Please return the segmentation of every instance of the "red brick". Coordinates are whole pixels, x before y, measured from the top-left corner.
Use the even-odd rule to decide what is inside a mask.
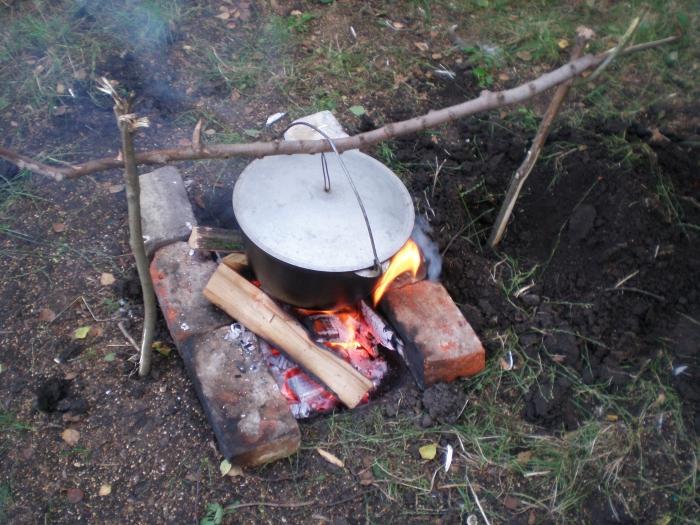
[[[388,291],[381,302],[381,309],[404,340],[406,357],[409,366],[421,387],[426,387],[439,382],[448,382],[460,377],[471,376],[483,370],[485,365],[485,351],[479,339],[442,284],[429,281],[422,281]]]
[[[218,266],[213,260],[194,251],[184,242],[177,242],[158,249],[150,266],[150,271],[160,306],[173,339],[177,343],[195,335],[203,334],[230,323],[230,318],[204,298],[202,293],[209,279]]]
[[[256,335],[247,332],[249,338],[232,338],[230,328],[226,326],[207,334],[189,338],[179,343],[178,348],[208,419],[216,436],[220,452],[234,464],[245,466],[258,465],[289,456],[298,450],[301,438],[298,424],[290,412],[288,404],[270,373],[260,353]]]

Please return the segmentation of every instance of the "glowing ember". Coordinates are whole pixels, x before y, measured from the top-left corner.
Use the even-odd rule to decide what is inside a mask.
[[[410,271],[413,277],[417,275],[421,262],[421,254],[419,249],[415,242],[409,239],[403,247],[392,258],[389,267],[382,277],[379,283],[373,293],[373,304],[377,305],[388,287],[396,278],[405,272]]]

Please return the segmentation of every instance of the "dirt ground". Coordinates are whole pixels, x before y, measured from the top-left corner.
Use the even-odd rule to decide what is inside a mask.
[[[487,347],[487,369],[477,377],[419,392],[409,380],[363,408],[303,422],[301,450],[287,460],[222,478],[213,435],[176,351],[155,354],[151,377],[135,378],[134,352],[117,325],[137,337],[141,328],[140,293],[128,244],[125,195],[118,170],[57,183],[0,162],[3,195],[0,210],[0,523],[487,523],[693,523],[700,509],[696,490],[700,391],[700,256],[700,117],[697,50],[686,40],[606,71],[599,87],[577,86],[519,200],[503,242],[493,251],[485,245],[508,182],[526,153],[549,94],[524,106],[479,115],[415,136],[394,140],[368,151],[398,172],[414,196],[417,211],[427,217],[444,258],[442,280]],[[94,90],[94,78],[104,74],[139,95],[138,113],[150,117],[152,127],[137,134],[138,149],[188,144],[196,119],[205,118],[205,140],[223,142],[273,138],[281,129],[263,127],[269,114],[287,110],[292,118],[331,108],[351,134],[477,96],[482,89],[509,88],[566,60],[565,28],[555,25],[543,41],[550,7],[574,25],[586,22],[602,34],[597,45],[607,47],[605,19],[622,32],[640,3],[621,8],[610,2],[466,2],[121,2],[103,8],[93,2],[0,2],[7,55],[0,54],[0,118],[5,125],[1,144],[55,162],[73,162],[118,153],[118,137],[110,104]],[[235,179],[248,159],[179,164],[200,224],[235,227],[229,199]],[[659,30],[683,24],[691,3],[652,4],[649,18]],[[500,63],[491,59],[485,42],[495,38],[509,53]],[[456,48],[447,30],[453,22],[472,48]],[[346,462],[342,470],[319,457],[316,447],[328,450]],[[436,444],[435,460],[422,459],[418,447]],[[157,340],[174,349],[161,319]],[[441,463],[449,445],[455,452],[449,472]],[[500,34],[488,22],[518,29]],[[541,31],[532,40],[520,30]],[[347,110],[361,104],[361,117]],[[10,47],[21,36],[27,46]],[[116,282],[100,282],[108,272]]]

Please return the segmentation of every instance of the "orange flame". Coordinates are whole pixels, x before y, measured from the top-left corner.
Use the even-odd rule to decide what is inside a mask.
[[[373,293],[373,301],[375,306],[378,304],[389,285],[400,275],[405,272],[410,271],[413,277],[416,277],[421,263],[421,256],[419,248],[414,241],[409,239],[403,247],[392,258],[390,264]]]

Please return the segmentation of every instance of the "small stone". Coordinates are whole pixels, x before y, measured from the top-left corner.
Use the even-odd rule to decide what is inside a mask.
[[[66,495],[69,502],[74,504],[82,501],[84,495],[83,491],[78,488],[71,488],[66,490]]]
[[[528,294],[524,296],[523,296],[521,300],[525,305],[530,306],[536,306],[540,304],[541,300],[540,296],[535,294]]]
[[[428,428],[432,426],[433,424],[433,420],[431,416],[427,414],[424,414],[421,418],[419,423],[422,429],[423,428]]]

